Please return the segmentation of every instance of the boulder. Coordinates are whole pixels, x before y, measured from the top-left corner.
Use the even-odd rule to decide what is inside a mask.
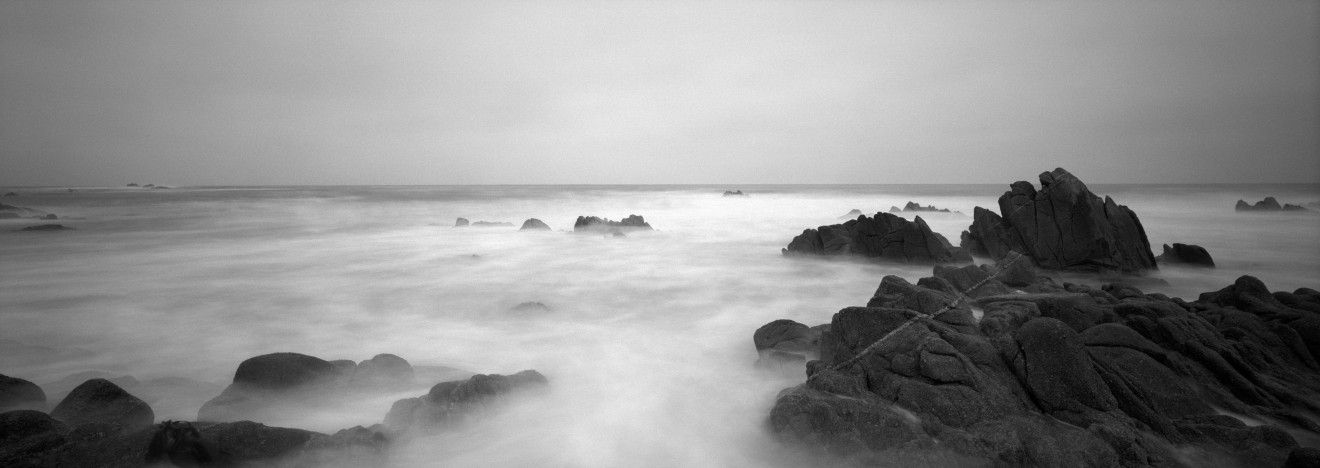
[[[779,319],[771,322],[757,329],[753,335],[754,346],[758,352],[776,350],[808,356],[813,360],[819,353],[819,332],[803,324],[787,319]]]
[[[512,375],[475,375],[466,380],[443,382],[432,387],[427,395],[396,401],[386,416],[384,425],[394,430],[407,432],[417,430],[427,431],[453,428],[463,424],[468,419],[488,410],[494,405],[510,394],[547,388],[549,380],[534,370],[526,370]]]
[[[232,384],[257,389],[280,390],[298,387],[318,382],[339,375],[334,366],[327,361],[311,356],[289,352],[283,352],[257,356],[244,361],[238,366]]]
[[[540,220],[535,218],[530,218],[525,221],[520,228],[520,231],[531,230],[552,230],[549,226]]]
[[[0,374],[0,412],[23,409],[42,410],[46,409],[46,396],[43,390],[35,384],[23,379]]]
[[[1192,245],[1177,243],[1173,243],[1172,247],[1168,244],[1163,244],[1163,253],[1155,258],[1155,261],[1166,264],[1179,264],[1193,266],[1201,266],[1214,268],[1215,264],[1209,253],[1203,247],[1196,245]]]
[[[454,226],[455,227],[462,227],[469,226],[470,223],[468,219],[460,217],[456,219]]]
[[[238,367],[232,384],[225,388],[219,395],[204,403],[198,413],[197,419],[203,421],[233,421],[242,420],[269,421],[273,418],[296,417],[309,412],[344,403],[348,398],[361,398],[360,391],[381,392],[399,391],[412,385],[412,369],[406,360],[390,354],[382,354],[358,364],[350,360],[326,361],[312,356],[286,352],[263,355],[244,360]]]
[[[636,215],[631,215],[619,221],[614,221],[593,216],[579,216],[574,223],[574,232],[612,232],[617,233],[630,230],[652,230],[653,228],[646,222],[642,216]]]
[[[113,383],[103,379],[91,379],[78,386],[51,411],[52,417],[72,427],[76,427],[85,424],[100,423],[115,424],[128,428],[148,426],[154,422],[155,415],[150,406]]]
[[[353,383],[376,386],[405,386],[412,383],[414,379],[414,370],[407,360],[392,354],[379,354],[370,359],[358,363],[352,377]]]
[[[200,437],[219,449],[226,463],[239,463],[293,456],[300,453],[306,443],[319,434],[311,431],[290,428],[272,427],[250,421],[238,421],[211,425],[200,430]]]
[[[971,258],[963,249],[955,248],[941,235],[932,231],[919,215],[913,222],[889,213],[877,213],[872,217],[862,216],[844,223],[804,230],[802,234],[795,237],[781,252],[786,255],[854,256],[892,262],[929,264],[936,263],[970,262]]]
[[[1011,251],[1017,251],[1030,258],[1037,267],[1053,270],[1134,273],[1157,268],[1143,226],[1135,213],[1108,197],[1102,199],[1090,191],[1083,182],[1062,168],[1039,175],[1041,186],[1039,192],[1030,182],[1016,181],[999,199],[1000,214],[978,207],[974,211],[974,222],[963,237],[962,247],[974,254],[987,255],[995,259],[1002,259]]]

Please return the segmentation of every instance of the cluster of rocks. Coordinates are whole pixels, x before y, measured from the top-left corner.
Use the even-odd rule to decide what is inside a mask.
[[[26,218],[50,220],[59,219],[55,214],[35,209],[12,205],[0,204],[0,219],[15,219]]]
[[[125,186],[130,187],[138,187],[152,189],[167,189],[171,187],[151,184],[140,185],[136,183],[130,183]]]
[[[924,206],[914,202],[910,201],[901,209],[896,206],[891,206],[889,212],[893,213],[914,212],[925,212],[948,213],[954,213],[961,214],[961,212],[954,212],[946,208],[944,209],[936,208],[934,205]]]
[[[954,246],[943,236],[932,231],[920,215],[911,221],[890,213],[876,213],[873,218],[862,215],[855,219],[839,224],[807,229],[793,239],[781,252],[785,255],[854,256],[906,263],[935,263],[968,262],[973,260],[965,250]]]
[[[468,219],[460,217],[456,219],[454,227],[465,227],[469,226],[478,227],[511,227],[514,225],[509,222],[495,222],[483,221],[469,222]]]
[[[729,197],[733,196],[736,197],[744,197],[749,196],[740,190],[734,191],[725,191],[722,196]]]
[[[646,222],[642,216],[636,215],[631,215],[619,221],[615,221],[594,216],[579,216],[574,223],[574,232],[583,233],[612,233],[616,235],[621,235],[627,231],[646,230],[654,229]]]
[[[806,326],[783,320],[766,325],[753,336],[757,349],[799,354],[807,375],[806,383],[781,391],[770,413],[770,426],[783,441],[865,464],[893,465],[1122,466],[1317,466],[1320,450],[1300,447],[1298,437],[1313,445],[1320,434],[1320,425],[1310,416],[1320,408],[1320,291],[1272,292],[1250,275],[1219,291],[1202,294],[1195,302],[1148,293],[1121,282],[1094,288],[1039,277],[1014,251],[996,266],[938,266],[915,285],[895,276],[886,276],[865,307],[844,307],[814,339]],[[1268,422],[1249,425],[1225,412]]]
[[[164,421],[154,425],[155,415],[148,404],[107,379],[90,379],[73,389],[49,414],[45,413],[45,396],[40,387],[24,380],[0,375],[0,466],[141,466],[163,464],[177,466],[270,464],[295,467],[338,466],[379,466],[388,459],[388,448],[396,441],[433,431],[459,429],[469,420],[495,410],[509,394],[548,387],[546,378],[533,370],[510,375],[477,375],[465,380],[437,383],[426,396],[397,401],[382,423],[366,428],[359,426],[326,434],[301,429],[269,426],[259,423],[272,411],[326,410],[349,390],[368,388],[394,392],[412,383],[415,369],[402,358],[384,353],[364,362],[330,361],[295,353],[276,353],[251,358],[240,363],[232,384],[199,411],[198,421]]]
[[[1238,200],[1235,206],[1235,211],[1310,211],[1303,206],[1291,204],[1285,204],[1281,205],[1274,197],[1267,197],[1262,200],[1254,204],[1249,204],[1243,200]]]

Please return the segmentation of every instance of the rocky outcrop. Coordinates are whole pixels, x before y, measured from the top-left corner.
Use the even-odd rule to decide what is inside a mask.
[[[781,392],[770,414],[770,425],[783,441],[864,463],[1042,466],[1199,466],[1209,463],[1231,466],[1276,466],[1311,455],[1292,434],[1314,441],[1320,434],[1320,424],[1305,416],[1320,407],[1320,341],[1308,338],[1320,335],[1320,291],[1271,292],[1257,279],[1245,276],[1229,287],[1202,295],[1195,303],[1144,292],[1119,282],[1098,289],[1036,277],[1032,282],[996,269],[937,267],[936,274],[913,284],[896,277],[886,277],[866,307],[848,307],[836,313],[820,340],[820,359],[806,364],[807,382]],[[778,326],[776,336],[800,337],[802,327]],[[1251,427],[1220,409],[1270,423]],[[983,309],[979,321],[970,316],[969,303]],[[999,278],[1017,277],[1014,288]]]
[[[75,230],[75,228],[65,226],[58,224],[48,224],[44,225],[29,226],[19,229],[18,232],[29,231],[52,231]]]
[[[725,191],[722,196],[729,197],[745,197],[748,195],[739,190],[734,191]]]
[[[46,394],[39,386],[27,380],[0,374],[0,412],[23,409],[46,410]]]
[[[1171,245],[1167,244],[1163,244],[1163,253],[1155,258],[1157,262],[1165,264],[1177,264],[1191,266],[1214,267],[1215,263],[1209,253],[1203,247],[1196,245],[1192,245],[1177,243]]]
[[[1289,204],[1285,204],[1281,205],[1274,197],[1267,197],[1262,200],[1254,204],[1249,204],[1243,200],[1238,200],[1235,206],[1235,211],[1262,211],[1266,212],[1275,211],[1309,211],[1304,206]]]
[[[150,406],[113,383],[103,379],[91,379],[78,386],[63,399],[50,413],[52,417],[71,427],[76,427],[86,424],[113,424],[128,428],[147,426],[153,424],[155,416]]]
[[[901,209],[896,206],[891,206],[889,212],[893,213],[912,212],[925,212],[948,213],[952,213],[952,211],[948,209],[940,209],[932,205],[928,206],[923,206],[914,202],[910,201]]]
[[[619,221],[614,221],[593,216],[579,216],[574,223],[574,232],[621,232],[635,230],[652,230],[653,228],[646,222],[642,216],[636,215],[631,215]]]
[[[855,219],[860,216],[864,216],[864,213],[858,209],[853,209],[844,215],[837,218],[840,219]]]
[[[532,218],[525,221],[520,228],[520,231],[533,230],[552,230],[549,226],[540,220],[535,218]]]
[[[1083,182],[1062,168],[1039,175],[1041,186],[1039,191],[1029,182],[1017,181],[999,199],[1000,214],[976,206],[972,226],[963,234],[961,246],[972,254],[1000,259],[1010,251],[1017,251],[1030,258],[1036,266],[1046,269],[1096,273],[1136,273],[1157,268],[1144,228],[1135,213],[1108,197],[1102,199],[1090,191]]]
[[[802,234],[795,237],[781,252],[786,255],[856,256],[886,261],[905,263],[935,263],[970,262],[971,258],[963,249],[955,248],[941,235],[932,231],[923,219],[918,216],[912,222],[890,213],[877,213],[872,217],[862,216],[844,223],[804,230]]]
[[[40,210],[12,205],[0,204],[0,219],[9,218],[42,218],[50,213]]]
[[[469,220],[465,218],[460,217],[456,219],[454,226],[455,227],[464,227],[469,225],[470,224]]]
[[[330,361],[302,354],[284,352],[253,357],[240,363],[232,384],[224,389],[220,395],[204,403],[198,413],[197,419],[203,421],[232,421],[245,420],[264,421],[273,415],[297,413],[333,405],[347,398],[353,398],[363,391],[398,391],[410,387],[414,378],[414,370],[406,360],[392,354],[381,354],[357,364],[350,360]]]
[[[415,431],[431,431],[455,428],[464,424],[467,419],[487,411],[500,400],[513,393],[547,388],[548,380],[535,370],[525,370],[511,375],[475,375],[466,380],[443,382],[435,385],[423,396],[396,401],[386,417],[384,424],[393,430],[406,432]]]

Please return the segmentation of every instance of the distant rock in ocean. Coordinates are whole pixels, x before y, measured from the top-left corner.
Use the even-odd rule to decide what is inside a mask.
[[[748,195],[744,193],[740,190],[736,190],[738,191],[725,191],[722,196],[729,197],[733,196],[736,197],[744,197]]]
[[[962,234],[961,246],[974,255],[985,255],[995,259],[1003,258],[1009,251],[1017,251],[1028,257],[1040,268],[1081,272],[1104,272],[1137,273],[1158,268],[1143,227],[1136,214],[1108,197],[1102,199],[1090,191],[1083,182],[1064,169],[1059,168],[1039,175],[1041,187],[1038,192],[1030,182],[1018,181],[998,199],[1001,215],[980,207],[975,208],[972,226]]]
[[[49,215],[50,213],[40,210],[18,206],[2,204],[0,204],[0,219],[27,218],[31,217],[38,218]]]
[[[878,213],[873,217],[862,216],[844,223],[805,230],[780,251],[785,255],[853,256],[903,263],[935,263],[970,262],[971,258],[964,250],[953,246],[942,235],[933,232],[918,215],[913,222],[889,213]]]
[[[139,187],[139,184],[135,183],[129,183],[128,182],[127,187]]]
[[[530,218],[525,221],[520,228],[520,231],[531,230],[552,230],[549,226],[540,220],[535,218]]]
[[[949,213],[955,213],[947,209],[940,209],[932,205],[928,206],[923,206],[914,202],[910,201],[901,209],[893,205],[889,211],[892,213],[915,212],[926,212]]]
[[[71,230],[75,230],[75,228],[69,227],[64,226],[59,224],[44,224],[46,225],[29,226],[18,230],[15,232],[30,231],[54,231]]]
[[[855,219],[860,216],[864,216],[864,213],[858,209],[853,209],[844,215],[837,218],[840,219]]]
[[[1174,243],[1171,247],[1168,243],[1163,245],[1163,253],[1156,257],[1156,261],[1165,264],[1183,264],[1193,266],[1201,266],[1214,268],[1215,264],[1211,256],[1203,247],[1196,245],[1191,245],[1178,243]]]
[[[19,196],[17,193],[13,192],[8,192],[3,195],[3,196],[8,197],[15,197]]]
[[[1310,211],[1301,205],[1286,204],[1282,205],[1273,197],[1265,197],[1262,201],[1258,202],[1253,205],[1249,204],[1243,200],[1238,200],[1235,206],[1235,211]]]
[[[456,223],[455,221],[454,227],[462,227],[467,226],[471,223],[468,222],[470,221],[465,218],[459,217],[461,218],[457,218]]]
[[[574,232],[609,232],[620,233],[624,231],[635,230],[652,230],[653,228],[646,222],[642,216],[636,215],[631,215],[619,221],[614,221],[593,216],[579,216],[574,223]]]

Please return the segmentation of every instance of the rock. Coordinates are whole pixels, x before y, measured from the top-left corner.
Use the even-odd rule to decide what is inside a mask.
[[[858,209],[853,209],[844,215],[837,218],[840,219],[854,219],[865,214]]]
[[[1025,383],[1042,409],[1049,412],[1062,411],[1072,412],[1105,411],[1117,408],[1117,402],[1093,367],[1089,356],[1085,353],[1077,333],[1062,321],[1046,317],[1041,317],[1027,322],[1013,335],[1022,350],[1026,374]]]
[[[1292,451],[1285,462],[1284,468],[1320,468],[1320,449],[1309,447],[1300,447]]]
[[[153,188],[156,186],[153,184],[147,184],[142,187],[146,188]]]
[[[58,224],[48,224],[44,225],[30,226],[17,230],[20,231],[52,231],[71,230],[75,230],[74,228],[68,227]]]
[[[525,370],[511,375],[475,375],[466,380],[444,382],[434,385],[427,395],[396,401],[386,417],[384,424],[394,430],[403,431],[448,429],[461,425],[468,419],[488,409],[507,395],[520,392],[542,389],[549,385],[544,376],[533,370]]]
[[[805,325],[788,319],[779,319],[771,322],[757,329],[753,335],[754,346],[758,352],[772,350],[777,350],[811,356],[812,360],[819,355],[819,333],[813,333],[812,329]]]
[[[230,462],[213,442],[203,439],[199,431],[189,421],[166,421],[159,423],[145,454],[145,461],[148,465],[161,464],[169,464],[175,466],[193,466],[226,464]]]
[[[937,263],[970,262],[971,258],[964,250],[953,247],[942,235],[932,232],[927,223],[918,216],[912,221],[887,213],[878,213],[872,217],[863,216],[840,224],[804,230],[801,235],[795,237],[781,252],[785,255],[859,256],[866,258],[905,263]]]
[[[48,214],[41,218],[39,219],[48,220],[57,220],[58,218],[55,214],[51,213],[53,214]]]
[[[0,374],[0,412],[16,410],[46,410],[46,396],[43,390],[35,384],[23,379]]]
[[[52,417],[72,427],[76,427],[84,424],[101,423],[117,424],[127,428],[134,428],[152,425],[154,421],[154,412],[146,403],[105,379],[91,379],[78,386],[51,411]]]
[[[273,459],[298,454],[307,442],[318,434],[314,432],[299,429],[272,427],[250,421],[238,421],[211,425],[200,430],[200,436],[218,448],[226,462],[233,463]]]
[[[379,354],[370,359],[358,363],[351,379],[356,383],[377,386],[405,386],[412,383],[414,379],[414,371],[411,365],[404,359],[392,354]]]
[[[525,221],[519,229],[523,231],[528,230],[552,230],[549,226],[540,220],[535,218],[532,218]]]
[[[1079,333],[1100,323],[1117,320],[1113,313],[1100,306],[1092,297],[1084,294],[1068,293],[1048,293],[1044,294],[1011,294],[981,298],[976,301],[983,309],[991,304],[1004,301],[1015,302],[1031,302],[1037,306],[1041,317],[1051,318],[1062,321],[1075,331]]]
[[[246,419],[263,419],[263,414],[273,408],[308,405],[332,390],[338,379],[345,376],[344,368],[356,368],[349,360],[349,366],[339,366],[318,358],[301,354],[285,352],[268,354],[247,359],[239,365],[232,384],[225,388],[220,395],[205,402],[199,410],[197,419],[203,421],[232,421]]]
[[[951,211],[947,209],[939,209],[932,205],[930,206],[923,206],[910,200],[901,211],[904,212],[935,212],[950,213]]]
[[[614,221],[593,216],[579,216],[574,224],[574,232],[621,232],[627,230],[652,230],[653,228],[646,222],[642,216],[634,215],[630,215],[620,221]]]
[[[1002,216],[978,206],[974,212],[974,222],[964,237],[962,247],[974,253],[986,254],[995,259],[1004,258],[1009,251],[1017,251],[1030,258],[1038,268],[1084,272],[1109,272],[1136,273],[1157,268],[1144,229],[1135,213],[1107,197],[1102,199],[1095,195],[1077,178],[1062,168],[1040,174],[1041,189],[1037,191],[1029,182],[1017,181],[998,199]]]
[[[8,192],[3,195],[6,197],[17,197],[18,195],[17,193],[13,192]]]
[[[510,309],[510,311],[520,313],[534,313],[538,314],[551,312],[551,308],[540,302],[523,302]]]
[[[1306,207],[1300,205],[1288,204],[1281,205],[1274,197],[1267,197],[1253,205],[1239,199],[1235,206],[1235,211],[1309,211]]]
[[[312,356],[289,352],[282,352],[263,355],[247,359],[240,364],[235,374],[233,383],[259,389],[285,389],[298,387],[317,382],[338,375],[333,365],[326,361]]]
[[[48,214],[47,212],[30,208],[11,205],[0,204],[0,219],[7,218],[11,219],[15,218],[34,217],[42,217]]]
[[[462,227],[467,226],[471,223],[468,222],[470,221],[465,218],[459,217],[456,221],[454,227]]]
[[[1213,268],[1215,264],[1209,253],[1202,246],[1183,244],[1179,243],[1175,243],[1171,246],[1167,244],[1163,244],[1163,253],[1155,258],[1156,261],[1167,264],[1183,264],[1193,266],[1204,266]]]
[[[739,197],[743,197],[748,196],[740,190],[736,190],[738,191],[724,191],[723,196],[727,197],[734,196]]]
[[[131,183],[127,184],[127,187],[139,187],[139,184],[135,183]]]

